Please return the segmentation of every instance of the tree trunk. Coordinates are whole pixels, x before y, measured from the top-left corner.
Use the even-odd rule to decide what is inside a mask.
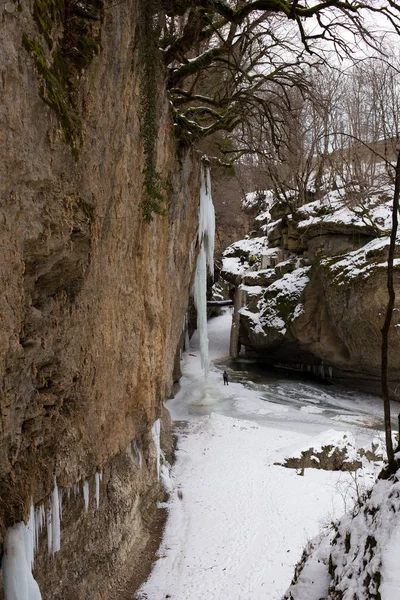
[[[400,189],[400,151],[398,151],[395,178],[395,187],[393,201],[392,228],[391,233],[389,249],[387,275],[387,286],[389,298],[384,323],[382,330],[381,365],[381,381],[384,410],[386,445],[388,460],[389,471],[394,471],[395,465],[393,446],[391,434],[390,395],[388,381],[388,357],[389,333],[394,305],[395,299],[395,294],[393,280],[393,266],[397,232]]]

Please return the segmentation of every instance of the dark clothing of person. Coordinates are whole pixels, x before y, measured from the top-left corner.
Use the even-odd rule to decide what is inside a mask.
[[[228,375],[226,371],[223,372],[223,377],[224,385],[228,385]]]
[[[244,265],[245,261],[245,260],[244,256],[241,256],[240,258],[240,262],[242,266]]]

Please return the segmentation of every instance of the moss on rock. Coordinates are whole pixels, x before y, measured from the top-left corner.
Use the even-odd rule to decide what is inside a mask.
[[[47,51],[39,39],[31,38],[25,32],[22,37],[22,45],[31,56],[42,80],[39,86],[39,94],[42,99],[55,113],[63,129],[66,141],[70,144],[75,155],[77,153],[81,142],[81,119],[76,102],[78,76],[83,68],[87,68],[93,57],[101,51],[101,31],[103,0],[86,0],[78,4],[70,0],[35,0],[32,15],[39,33],[47,44]]]

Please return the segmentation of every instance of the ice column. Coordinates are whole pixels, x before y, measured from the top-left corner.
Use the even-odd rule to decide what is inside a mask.
[[[206,296],[207,288],[207,264],[212,277],[214,273],[214,261],[215,213],[211,195],[211,186],[210,169],[206,160],[202,160],[201,169],[201,179],[200,196],[199,219],[198,238],[200,246],[195,275],[193,290],[194,303],[197,311],[197,328],[199,332],[201,361],[202,366],[206,378],[208,374],[208,346],[207,323],[207,300]]]

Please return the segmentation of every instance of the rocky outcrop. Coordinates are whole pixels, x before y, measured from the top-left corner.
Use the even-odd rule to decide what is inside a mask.
[[[236,348],[244,347],[247,355],[259,358],[271,364],[301,371],[310,371],[322,378],[342,383],[348,383],[371,392],[380,391],[381,332],[386,306],[386,266],[388,247],[387,227],[390,213],[390,207],[373,199],[361,217],[356,212],[338,202],[328,205],[316,201],[292,213],[281,206],[271,209],[271,223],[264,225],[259,234],[265,232],[267,236],[239,241],[226,250],[222,274],[240,293],[241,302],[235,317],[237,336]],[[393,396],[396,397],[400,376],[400,365],[398,359],[400,348],[400,305],[396,303],[390,337],[389,377]],[[400,260],[395,261],[395,287],[400,291]],[[257,261],[254,271],[248,270],[248,254],[256,253]],[[374,219],[375,210],[387,219]],[[239,256],[246,257],[243,268],[239,263]]]
[[[66,14],[57,13],[58,2],[8,3],[2,7],[0,58],[0,154],[1,226],[0,366],[2,381],[0,405],[0,543],[6,527],[28,518],[30,502],[47,504],[55,476],[66,497],[61,530],[61,551],[48,558],[44,531],[41,537],[35,572],[44,599],[115,598],[134,572],[149,537],[149,526],[156,512],[156,499],[162,494],[157,475],[152,424],[163,415],[163,402],[172,391],[176,351],[180,341],[192,275],[189,257],[196,235],[199,179],[198,159],[185,154],[178,163],[163,89],[157,91],[158,113],[157,170],[167,185],[167,216],[158,216],[148,225],[142,215],[144,154],[139,121],[140,59],[134,40],[142,6],[133,0],[102,7],[102,2],[79,2],[79,15],[68,1]],[[87,479],[92,499],[86,513],[81,495],[75,499],[68,489]],[[93,488],[96,471],[103,471],[98,512],[94,506]],[[84,62],[75,59],[72,52],[86,43],[92,50]],[[135,445],[141,449],[142,467],[132,449]],[[54,21],[46,29],[43,14]]]

